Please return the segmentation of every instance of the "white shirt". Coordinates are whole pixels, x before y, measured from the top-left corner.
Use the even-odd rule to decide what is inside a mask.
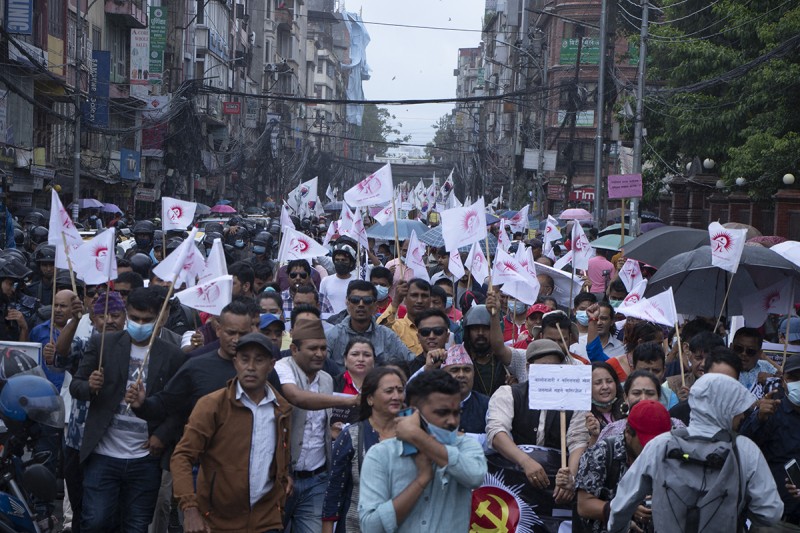
[[[326,297],[331,305],[334,315],[346,309],[346,293],[348,284],[352,281],[356,279],[356,272],[354,269],[347,278],[342,279],[335,275],[329,276],[321,280],[319,289],[320,299]]]
[[[244,406],[251,410],[253,418],[249,464],[249,488],[251,508],[266,494],[273,488],[274,483],[269,477],[269,470],[274,457],[277,439],[274,410],[277,400],[270,387],[265,387],[266,396],[256,405],[244,391],[237,379],[236,388],[236,399],[241,401]]]
[[[326,464],[325,425],[327,421],[326,410],[307,410],[300,454],[296,461],[295,470],[302,471],[312,471]],[[275,370],[282,385],[290,384],[297,385],[287,357],[276,362]],[[319,373],[313,381],[309,383],[309,392],[320,393]],[[329,280],[336,276],[329,276]]]

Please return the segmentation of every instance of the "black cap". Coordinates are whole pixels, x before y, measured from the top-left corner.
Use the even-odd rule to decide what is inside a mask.
[[[240,337],[236,347],[237,351],[249,344],[256,344],[264,348],[268,352],[270,356],[274,358],[276,350],[275,347],[269,339],[264,335],[255,331],[254,333],[250,333]]]
[[[800,354],[795,354],[793,355],[787,355],[788,358],[783,369],[784,374],[800,370]]]

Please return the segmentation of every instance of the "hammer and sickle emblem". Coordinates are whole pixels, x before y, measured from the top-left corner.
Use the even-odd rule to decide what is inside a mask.
[[[508,533],[507,521],[509,516],[509,511],[508,504],[501,498],[493,494],[488,494],[488,496],[497,502],[501,509],[501,516],[498,516],[489,510],[491,502],[487,500],[481,501],[474,513],[480,518],[487,518],[492,524],[494,528],[485,528],[472,524],[470,529],[470,533]]]

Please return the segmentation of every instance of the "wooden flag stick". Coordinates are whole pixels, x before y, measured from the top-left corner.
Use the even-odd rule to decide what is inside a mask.
[[[566,424],[566,414],[564,410],[560,410],[560,434],[561,456],[561,468],[567,468],[567,459],[566,436],[566,431],[567,429]]]
[[[783,352],[783,357],[781,362],[780,369],[781,374],[783,373],[784,367],[786,363],[788,348],[788,342],[791,328],[791,324],[792,312],[794,301],[794,285],[792,285],[791,294],[788,307],[787,314],[786,332],[785,333]]]
[[[77,295],[78,293],[76,285],[75,275],[69,254],[65,233],[62,230],[61,234],[64,247],[64,251],[67,261],[71,282],[73,292]],[[113,253],[110,249],[108,253]]]
[[[566,348],[565,359],[571,359],[571,356],[569,352],[569,346],[566,342],[563,332],[558,323],[555,323],[558,332],[562,342],[563,346]]]
[[[490,264],[489,259],[490,254],[489,251],[489,241],[488,236],[489,232],[487,230],[485,237],[485,253],[487,264]],[[488,277],[488,281],[487,281],[490,291],[492,287],[492,279],[491,268],[489,268],[488,271],[489,272]]]
[[[148,344],[144,358],[140,367],[139,376],[137,380],[137,387],[141,385],[143,372],[144,372],[150,356],[153,343],[159,332],[159,325],[166,310],[169,304],[170,299],[173,293],[174,285],[180,272],[178,273],[168,287],[168,292],[157,317],[153,331]]]
[[[624,247],[625,224],[625,204],[626,200],[624,197],[621,201],[621,233],[620,248]]]
[[[50,343],[54,343],[54,318],[55,308],[56,284],[56,277],[57,269],[54,269],[53,275],[52,288],[51,316],[50,327],[49,335]]]
[[[686,387],[686,383],[684,366],[681,337],[680,334],[680,330],[677,320],[675,326],[677,338],[678,347],[679,355],[679,360],[681,379],[682,387]]]
[[[357,279],[361,280],[362,279],[361,274],[361,246],[360,239],[357,243],[357,263],[356,267],[357,271]]]
[[[731,289],[733,280],[736,273],[732,273],[729,280],[728,285],[722,304],[718,318],[715,324],[713,332],[715,332],[720,324],[727,302]]]
[[[104,311],[104,316],[102,328],[100,349],[99,356],[98,369],[102,369],[105,336],[109,302],[109,295],[110,289],[107,287],[106,289]]]
[[[401,256],[401,252],[399,242],[399,236],[397,216],[397,211],[395,205],[394,194],[392,198],[393,224],[394,222],[394,234],[395,246],[397,257],[398,262],[399,260],[400,277],[401,281],[405,279],[405,267],[402,261]]]

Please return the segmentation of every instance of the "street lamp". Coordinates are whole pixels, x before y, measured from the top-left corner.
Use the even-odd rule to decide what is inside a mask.
[[[743,177],[738,177],[735,181],[735,182],[737,186],[742,187],[747,183],[747,180]]]
[[[783,176],[782,180],[785,185],[790,186],[794,184],[795,182],[795,177],[792,173],[788,173]]]
[[[710,158],[706,158],[703,162],[703,166],[705,170],[709,171],[713,169],[715,165],[716,164],[714,160]]]

